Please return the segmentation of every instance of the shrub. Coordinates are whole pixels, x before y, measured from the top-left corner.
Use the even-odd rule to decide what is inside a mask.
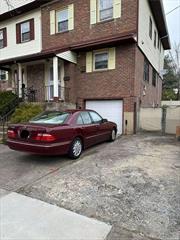
[[[7,111],[11,109],[8,108],[11,108],[10,103],[13,105],[13,101],[14,103],[17,98],[17,95],[11,92],[12,91],[7,91],[5,92],[0,92],[0,115],[7,112]]]
[[[43,107],[41,105],[35,104],[37,105],[31,104],[22,104],[21,106],[16,109],[12,116],[10,120],[11,123],[22,123],[27,122],[32,118],[39,114],[39,113],[43,112]]]

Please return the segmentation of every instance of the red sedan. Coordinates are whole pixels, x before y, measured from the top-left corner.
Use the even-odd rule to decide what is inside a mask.
[[[117,125],[114,123],[102,118],[97,112],[90,110],[68,110],[63,112],[57,111],[44,112],[31,120],[26,124],[13,124],[9,126],[8,131],[8,135],[7,144],[11,149],[21,151],[34,153],[44,155],[57,155],[68,154],[71,158],[75,159],[79,157],[84,149],[98,143],[106,141],[113,141],[116,139],[117,129]]]

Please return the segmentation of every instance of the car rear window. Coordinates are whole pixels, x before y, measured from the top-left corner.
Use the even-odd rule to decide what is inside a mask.
[[[66,121],[67,117],[71,114],[67,112],[45,112],[37,116],[29,121],[30,123],[34,123],[49,124],[62,124]]]

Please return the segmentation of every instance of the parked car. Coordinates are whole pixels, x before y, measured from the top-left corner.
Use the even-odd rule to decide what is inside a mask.
[[[7,143],[10,148],[14,150],[34,153],[42,155],[57,155],[68,154],[73,160],[79,157],[84,149],[101,142],[108,141],[108,140],[113,141],[116,139],[117,129],[117,125],[114,123],[102,118],[97,112],[90,110],[68,110],[63,112],[57,111],[46,111],[29,121],[29,123],[23,124],[11,124],[8,129],[8,136]]]

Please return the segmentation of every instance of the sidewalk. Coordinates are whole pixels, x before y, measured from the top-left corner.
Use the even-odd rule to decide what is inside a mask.
[[[107,236],[111,229],[111,226],[99,221],[85,217],[80,215],[56,206],[22,195],[15,193],[10,193],[0,198],[0,239],[3,240],[25,240],[69,240],[105,240]],[[3,196],[3,189],[1,192]]]

